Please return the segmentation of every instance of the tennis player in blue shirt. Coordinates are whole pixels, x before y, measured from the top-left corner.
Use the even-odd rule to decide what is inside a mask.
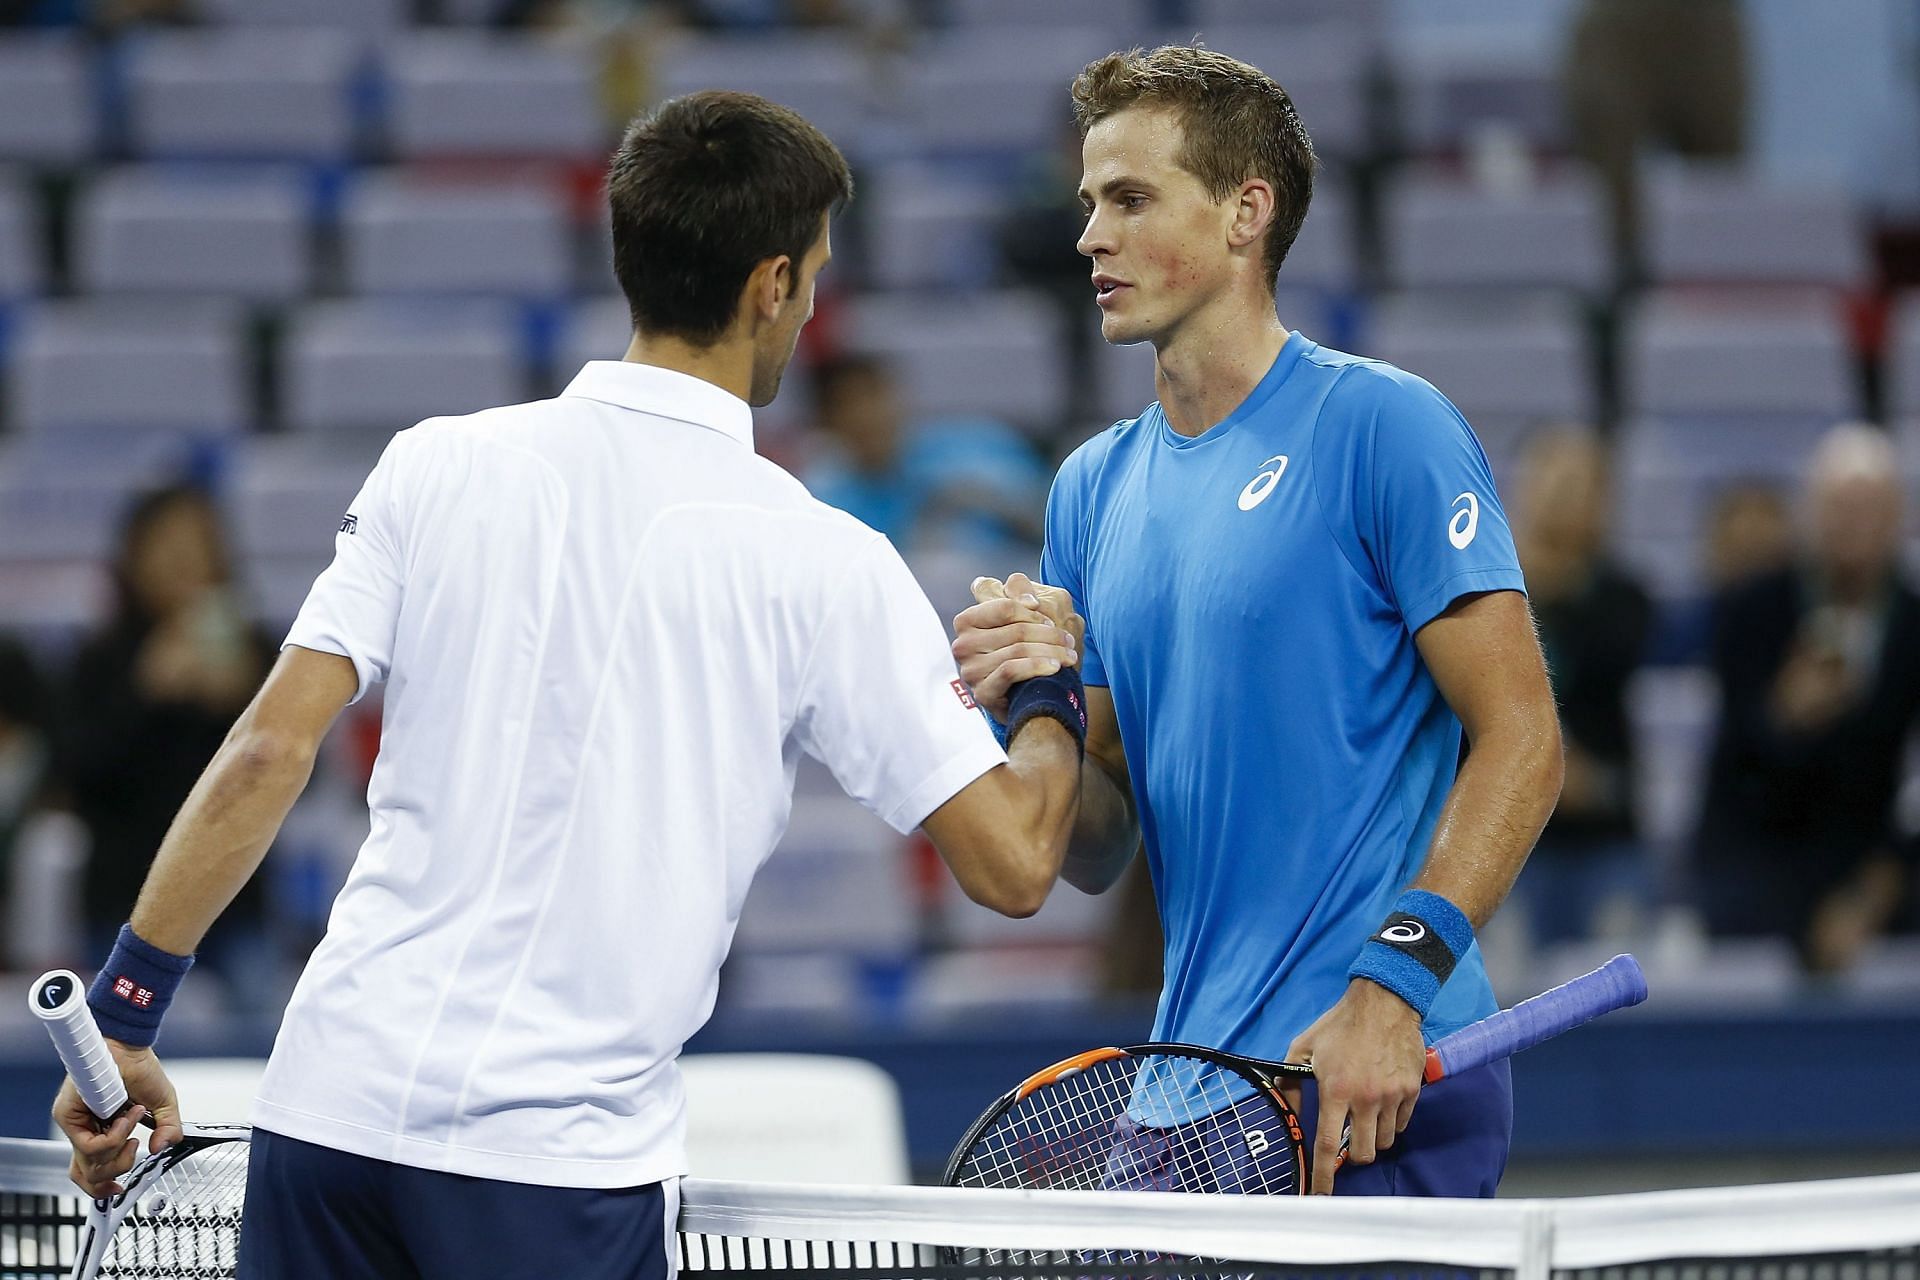
[[[1303,1101],[1314,1144],[1312,1191],[1332,1192],[1343,1127],[1352,1126],[1340,1193],[1491,1195],[1504,1168],[1511,1126],[1510,1076],[1500,1063],[1420,1091],[1424,1043],[1496,1009],[1475,937],[1510,888],[1557,798],[1562,768],[1558,724],[1514,548],[1483,451],[1458,411],[1430,385],[1391,366],[1324,348],[1275,318],[1274,281],[1309,206],[1312,146],[1285,92],[1258,70],[1203,48],[1113,54],[1085,68],[1072,91],[1084,138],[1084,236],[1107,342],[1154,344],[1158,403],[1083,444],[1060,469],[1049,499],[1041,583],[981,579],[956,625],[955,654],[982,705],[998,714],[1009,684],[1028,675],[1053,620],[1080,611],[1090,727],[1078,827],[1063,877],[1087,892],[1109,888],[1143,843],[1165,929],[1165,979],[1153,1037],[1314,1063],[1318,1084]]]

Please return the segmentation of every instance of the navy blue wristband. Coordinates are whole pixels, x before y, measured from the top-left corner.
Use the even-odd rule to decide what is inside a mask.
[[[1027,722],[1038,716],[1054,719],[1072,734],[1083,756],[1087,729],[1084,684],[1077,666],[1070,666],[1049,675],[1032,678],[1014,685],[1010,691],[1010,706],[1007,735],[1009,743]]]
[[[1370,980],[1402,997],[1424,1019],[1435,998],[1474,939],[1471,923],[1451,901],[1425,890],[1408,890],[1401,895],[1379,930],[1366,942],[1347,975]]]
[[[88,1004],[104,1036],[135,1046],[151,1046],[157,1038],[158,1027],[184,975],[193,966],[194,958],[165,952],[140,939],[127,924],[122,926],[112,952],[89,989]]]

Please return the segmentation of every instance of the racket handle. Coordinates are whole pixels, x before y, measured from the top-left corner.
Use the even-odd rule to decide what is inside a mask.
[[[1424,1079],[1429,1083],[1513,1055],[1608,1012],[1641,1003],[1649,994],[1645,978],[1635,958],[1621,953],[1597,969],[1442,1038],[1428,1050]]]
[[[118,1068],[86,1003],[86,988],[77,975],[70,970],[55,970],[41,976],[30,988],[29,1004],[34,1014],[42,1020],[67,1071],[75,1083],[83,1100],[96,1117],[109,1121],[124,1108],[129,1098]]]

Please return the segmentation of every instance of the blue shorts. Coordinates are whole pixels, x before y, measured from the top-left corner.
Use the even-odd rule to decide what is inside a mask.
[[[658,1184],[618,1190],[559,1188],[485,1179],[411,1167],[342,1152],[255,1128],[253,1132],[237,1271],[238,1280],[383,1280],[391,1278],[541,1280],[559,1275],[582,1280],[665,1280],[673,1274],[674,1229],[667,1216],[677,1208],[677,1185]]]
[[[1512,1131],[1512,1092],[1509,1062],[1502,1060],[1424,1088],[1407,1129],[1370,1165],[1347,1164],[1335,1174],[1336,1195],[1492,1197],[1504,1172]],[[1285,1143],[1257,1140],[1259,1150],[1249,1148],[1246,1125],[1273,1115],[1261,1099],[1249,1098],[1219,1115],[1175,1128],[1159,1129],[1138,1125],[1124,1116],[1117,1122],[1102,1185],[1108,1189],[1254,1193],[1268,1190],[1285,1175]],[[1306,1083],[1301,1110],[1302,1137],[1311,1154],[1318,1111],[1314,1086]]]

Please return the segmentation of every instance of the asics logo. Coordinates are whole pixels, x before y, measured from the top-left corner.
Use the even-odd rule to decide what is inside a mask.
[[[1404,945],[1417,944],[1427,936],[1427,931],[1424,925],[1416,921],[1406,920],[1382,929],[1380,936],[1383,940]]]
[[[1449,540],[1455,549],[1464,549],[1471,544],[1476,535],[1480,511],[1479,500],[1473,492],[1464,492],[1454,500],[1454,514],[1448,525]]]
[[[1287,468],[1289,458],[1285,455],[1276,455],[1261,463],[1262,469],[1239,494],[1237,504],[1240,511],[1249,511],[1265,500]]]

